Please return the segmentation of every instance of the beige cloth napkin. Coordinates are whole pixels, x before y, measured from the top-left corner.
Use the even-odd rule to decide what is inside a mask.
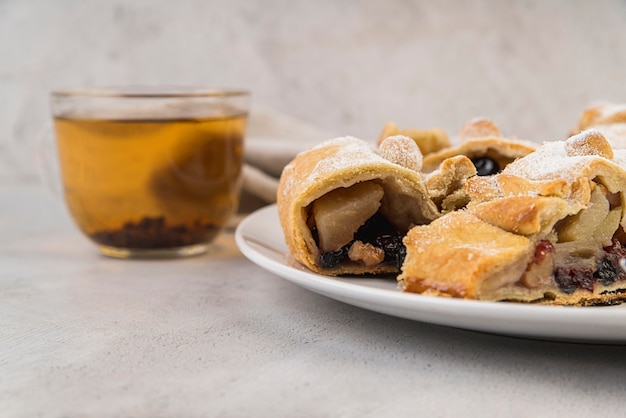
[[[298,153],[335,136],[296,119],[271,109],[262,107],[254,107],[250,113],[246,138],[243,173],[243,189],[240,207],[240,212],[246,213],[259,207],[275,202],[278,183],[283,167],[295,157]]]

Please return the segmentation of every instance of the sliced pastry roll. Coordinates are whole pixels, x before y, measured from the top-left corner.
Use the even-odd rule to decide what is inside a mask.
[[[300,154],[286,166],[281,175],[277,197],[279,216],[287,245],[293,257],[313,271],[328,275],[398,273],[404,257],[402,238],[412,226],[428,223],[439,216],[439,211],[428,195],[420,173],[422,155],[414,141],[404,136],[394,136],[385,139],[377,150],[364,141],[351,137],[332,139]]]
[[[532,153],[508,165],[501,173],[487,178],[471,177],[464,186],[471,199],[466,209],[447,213],[428,225],[418,226],[410,230],[404,241],[407,253],[399,280],[401,289],[409,292],[480,300],[536,302],[573,305],[612,303],[626,299],[626,237],[625,233],[626,151],[612,149],[607,140],[598,131],[585,131],[564,141],[547,142]]]
[[[476,118],[464,125],[461,129],[459,136],[460,142],[459,146],[448,147],[424,156],[423,171],[428,173],[434,171],[445,159],[459,155],[463,155],[469,158],[474,164],[479,176],[496,174],[506,167],[509,163],[534,151],[536,147],[534,143],[527,141],[503,138],[499,129],[491,120],[484,118]]]

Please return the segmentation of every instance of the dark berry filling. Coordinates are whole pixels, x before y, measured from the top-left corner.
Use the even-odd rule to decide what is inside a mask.
[[[626,273],[621,265],[626,258],[626,248],[623,247],[619,240],[614,239],[611,245],[604,248],[605,254],[606,252],[606,257],[614,268],[619,279],[626,279]]]
[[[500,171],[500,167],[498,163],[494,160],[488,157],[480,157],[478,158],[472,159],[472,163],[473,163],[477,171],[477,176],[486,176],[496,174]]]
[[[318,260],[320,267],[325,268],[331,268],[335,267],[348,258],[348,251],[352,244],[357,240],[374,246],[383,249],[385,255],[384,262],[394,264],[400,270],[406,255],[406,248],[402,241],[403,235],[396,230],[386,218],[379,213],[377,213],[360,227],[354,236],[354,240],[344,246],[340,249],[333,251],[321,253]],[[317,236],[316,231],[313,229],[313,237]]]
[[[594,284],[598,282],[603,285],[607,286],[617,281],[626,279],[626,274],[620,264],[626,259],[626,251],[619,241],[614,239],[611,245],[604,248],[605,256],[597,262],[595,271],[587,267],[557,267],[554,274],[556,283],[562,291],[569,294],[578,289],[593,291]]]
[[[393,263],[399,271],[400,270],[406,256],[406,248],[402,241],[402,237],[398,232],[393,234],[384,234],[377,237],[374,241],[373,245],[383,249],[385,254],[384,261]]]
[[[343,260],[346,256],[349,248],[350,247],[346,246],[337,250],[328,252],[321,253],[319,257],[319,263],[320,267],[325,268],[332,268],[338,266]]]
[[[561,291],[565,293],[570,294],[578,289],[582,289],[590,291],[593,291],[593,286],[595,281],[592,269],[590,268],[562,267],[557,267],[554,274],[555,280]]]
[[[611,261],[607,258],[603,258],[598,264],[598,267],[596,271],[593,275],[595,279],[603,285],[609,285],[616,281],[615,280],[617,276],[617,272]]]

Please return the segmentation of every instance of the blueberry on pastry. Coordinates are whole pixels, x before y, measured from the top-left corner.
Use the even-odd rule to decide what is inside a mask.
[[[277,203],[280,221],[288,248],[295,259],[312,270],[325,275],[398,273],[404,258],[403,237],[412,226],[428,223],[439,216],[439,211],[429,196],[421,175],[422,154],[414,141],[406,136],[391,136],[382,141],[377,150],[368,143],[354,137],[344,137],[327,141],[300,154],[283,169],[277,194]]]
[[[534,152],[507,165],[501,173],[490,177],[470,177],[464,187],[470,199],[466,209],[449,212],[429,224],[413,227],[404,239],[407,255],[398,279],[401,289],[408,292],[479,300],[535,302],[568,305],[581,305],[614,303],[626,299],[626,219],[626,150],[613,150],[604,136],[597,131],[587,130],[564,141],[546,142]]]
[[[537,145],[528,141],[504,138],[499,129],[491,120],[484,118],[475,118],[462,127],[459,134],[460,146],[448,147],[424,156],[423,171],[428,173],[434,171],[445,159],[459,155],[463,155],[469,158],[474,164],[477,171],[477,175],[482,176],[492,175],[498,173],[513,161],[534,151]]]

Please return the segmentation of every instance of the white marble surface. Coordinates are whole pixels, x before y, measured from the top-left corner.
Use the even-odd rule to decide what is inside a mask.
[[[60,202],[38,186],[0,187],[0,417],[262,417],[499,416],[520,417],[623,416],[626,361],[623,347],[568,344],[517,339],[452,329],[390,317],[349,306],[302,289],[255,266],[240,255],[230,235],[224,235],[212,255],[182,260],[158,261],[132,261],[103,258],[74,228]]]

